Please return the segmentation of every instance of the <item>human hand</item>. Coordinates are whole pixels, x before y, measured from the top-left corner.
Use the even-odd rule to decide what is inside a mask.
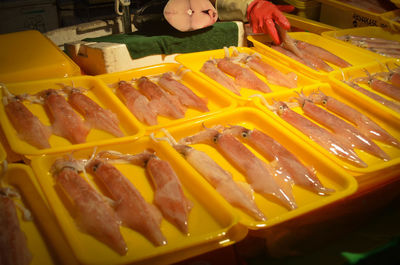
[[[268,1],[262,0],[255,0],[247,7],[247,18],[250,22],[250,24],[254,33],[266,33],[270,35],[272,39],[275,44],[280,44],[281,42],[277,31],[275,27],[275,23],[276,23],[286,30],[290,30],[290,24],[286,17],[281,12],[290,12],[294,10],[294,7],[290,5],[275,5]]]

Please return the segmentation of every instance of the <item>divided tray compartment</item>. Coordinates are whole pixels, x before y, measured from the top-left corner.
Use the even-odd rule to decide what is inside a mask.
[[[291,89],[286,87],[272,84],[263,76],[253,71],[258,77],[268,85],[271,89],[271,93],[263,93],[259,91],[246,88],[240,88],[240,96],[232,92],[200,71],[203,65],[207,60],[214,59],[221,59],[225,57],[225,49],[220,49],[218,50],[214,50],[177,55],[176,60],[203,78],[214,87],[224,92],[233,98],[235,98],[239,105],[244,105],[251,101],[251,97],[255,94],[278,94]],[[297,83],[298,87],[306,87],[319,82],[317,80],[310,78],[293,68],[287,66],[281,59],[277,60],[272,59],[269,55],[266,56],[261,53],[257,53],[254,49],[243,47],[235,47],[235,49],[241,53],[246,53],[250,55],[256,54],[260,56],[261,60],[269,64],[278,70],[285,74],[291,73],[291,72],[297,75]],[[230,57],[234,52],[232,47],[228,49]]]
[[[77,260],[82,264],[162,264],[175,262],[235,243],[246,236],[248,230],[243,226],[238,224],[238,218],[230,209],[229,205],[215,194],[213,190],[208,187],[205,182],[197,178],[191,168],[181,162],[179,156],[166,148],[167,143],[159,143],[152,140],[149,136],[144,136],[134,141],[104,146],[97,148],[97,152],[104,150],[112,150],[127,154],[136,154],[148,149],[153,149],[158,157],[169,162],[182,183],[184,193],[193,204],[188,220],[189,235],[184,234],[164,218],[161,224],[161,230],[168,242],[165,246],[154,246],[146,237],[127,227],[121,226],[120,231],[127,244],[128,250],[127,254],[122,256],[90,235],[82,232],[71,215],[64,201],[64,195],[56,188],[54,178],[50,172],[51,167],[55,160],[66,155],[71,155],[76,159],[87,159],[93,154],[94,148],[87,148],[76,150],[72,153],[60,153],[32,157],[32,168],[62,231]],[[127,177],[138,190],[147,202],[153,203],[154,193],[152,181],[143,167],[127,163],[115,163],[114,165]],[[87,173],[88,182],[101,193],[110,196],[105,191],[104,185],[97,180],[91,174]],[[84,177],[84,173],[79,174]]]
[[[377,145],[391,157],[390,161],[385,161],[364,151],[358,149],[354,149],[357,154],[368,166],[365,168],[355,166],[337,157],[329,152],[293,126],[281,118],[269,108],[258,98],[254,98],[254,104],[260,109],[295,134],[313,148],[331,160],[354,176],[361,176],[365,174],[377,173],[378,172],[388,170],[399,165],[400,161],[400,149],[374,140]],[[375,106],[368,101],[349,90],[341,86],[333,85],[332,86],[327,83],[305,89],[296,91],[291,91],[279,97],[270,97],[265,99],[270,106],[275,102],[273,101],[295,102],[294,97],[298,97],[298,93],[303,93],[307,96],[314,92],[322,91],[323,93],[336,99],[356,109],[374,121],[397,139],[400,139],[400,124],[399,120],[395,119],[386,113],[384,109]],[[300,106],[293,106],[290,108],[307,118]]]
[[[143,126],[131,117],[117,97],[110,92],[101,81],[93,77],[87,76],[74,77],[61,79],[50,79],[35,81],[16,83],[10,83],[5,86],[12,94],[17,95],[27,93],[32,95],[48,89],[62,89],[62,84],[79,88],[89,89],[84,93],[102,107],[110,110],[116,114],[120,122],[120,127],[125,136],[123,137],[116,137],[107,132],[93,128],[90,130],[85,143],[79,144],[73,144],[64,138],[53,134],[49,137],[50,148],[42,149],[37,148],[20,139],[16,131],[7,116],[4,106],[4,102],[0,103],[0,112],[1,124],[11,149],[18,154],[27,155],[37,155],[65,151],[70,151],[79,148],[103,144],[109,144],[114,142],[132,140],[144,134],[144,130]],[[24,105],[46,126],[51,126],[50,120],[43,105],[24,101]],[[4,96],[4,90],[1,95]]]
[[[255,201],[257,205],[267,218],[267,221],[258,221],[238,208],[233,209],[240,217],[240,223],[252,230],[256,230],[267,229],[273,226],[295,218],[301,218],[309,212],[325,206],[348,196],[356,191],[357,187],[356,180],[343,169],[333,163],[326,157],[322,155],[306,142],[293,133],[270,116],[253,107],[241,107],[229,112],[222,113],[193,122],[180,125],[167,129],[177,142],[183,138],[197,133],[205,129],[218,125],[228,126],[235,125],[239,125],[251,129],[258,129],[275,139],[298,158],[306,166],[315,168],[317,176],[326,187],[335,189],[336,192],[326,196],[321,196],[311,191],[298,186],[294,184],[293,192],[298,208],[294,210],[289,210],[285,207],[278,204],[255,192]],[[224,169],[232,174],[234,180],[238,182],[246,182],[245,175],[241,172],[213,146],[206,144],[193,144],[192,147],[204,152],[207,154]],[[245,145],[258,157],[267,163],[271,162],[245,143]],[[159,131],[154,134],[158,137],[163,137],[164,133]],[[182,156],[181,163],[187,163]],[[178,156],[179,154],[171,146],[170,147]],[[198,178],[203,178],[198,172]],[[208,185],[212,188],[211,184]]]
[[[171,126],[206,116],[212,115],[219,112],[234,108],[237,104],[236,101],[225,94],[212,84],[204,80],[193,72],[179,64],[173,63],[169,63],[167,64],[160,64],[126,71],[107,74],[96,76],[104,83],[108,86],[111,93],[114,93],[116,86],[119,81],[131,81],[135,79],[138,79],[143,76],[149,77],[152,81],[157,83],[157,77],[165,73],[170,72],[176,74],[177,78],[181,78],[177,80],[186,86],[199,97],[207,100],[208,112],[202,112],[191,108],[187,108],[184,118],[178,119],[172,119],[158,115],[158,124],[152,126],[139,122],[136,118],[121,101],[131,118],[140,123],[145,129],[147,133],[159,128]],[[136,88],[138,87],[134,84]]]

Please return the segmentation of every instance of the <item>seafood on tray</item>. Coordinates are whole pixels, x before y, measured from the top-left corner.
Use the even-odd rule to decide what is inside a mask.
[[[235,94],[240,96],[240,89],[239,85],[236,84],[232,78],[227,75],[221,70],[218,68],[216,64],[217,64],[216,60],[207,60],[202,66],[200,70],[200,71],[226,88]]]
[[[271,162],[276,161],[280,168],[288,174],[295,184],[307,189],[322,195],[331,193],[335,190],[325,187],[319,180],[314,169],[306,166],[293,154],[277,141],[262,131],[255,128],[251,130],[242,126],[236,125],[232,125],[225,128],[224,131],[230,133],[249,145]]]
[[[258,221],[262,221],[267,220],[265,216],[255,203],[252,188],[247,183],[234,181],[231,173],[223,168],[217,163],[206,153],[196,149],[195,148],[185,144],[180,144],[170,135],[168,131],[164,129],[163,131],[167,137],[161,138],[155,138],[152,136],[155,141],[162,140],[167,140],[175,150],[181,154],[189,164],[205,178],[216,190],[222,196],[232,205],[240,209]]]
[[[142,234],[152,242],[155,246],[165,245],[167,242],[161,231],[160,227],[162,219],[161,214],[155,206],[145,201],[145,200],[140,193],[134,186],[115,166],[103,159],[96,158],[86,165],[86,170],[102,182],[111,195],[111,197],[115,202],[114,208],[123,225],[128,227]],[[144,163],[149,157],[150,153],[146,153],[136,155],[137,163]]]
[[[316,93],[312,93],[309,97],[314,103],[319,104],[323,106],[328,110],[332,112],[345,119],[356,126],[357,129],[366,136],[370,138],[395,147],[400,148],[400,141],[398,140],[383,128],[371,119],[357,110],[350,106],[338,100],[333,97],[326,95],[321,91]]]
[[[220,131],[224,126],[216,126],[211,128],[207,128],[194,135],[188,136],[181,139],[178,143],[186,145],[201,144],[207,144],[214,147],[231,163],[244,175],[247,181],[255,192],[289,209],[296,209],[297,207],[295,200],[292,193],[292,185],[289,184],[288,176],[275,169],[273,164],[267,163],[257,156],[232,134]]]
[[[385,38],[375,37],[362,36],[347,34],[341,36],[335,37],[338,39],[352,44],[359,47],[363,48],[381,55],[389,57],[400,58],[400,41],[384,39]]]
[[[245,63],[253,70],[265,77],[269,83],[289,88],[297,88],[297,75],[293,72],[285,74],[280,71],[264,61],[260,57],[255,54],[245,57]]]
[[[126,106],[131,112],[139,121],[148,125],[155,125],[158,123],[157,118],[157,113],[151,109],[149,103],[150,101],[135,88],[131,83],[124,81],[119,81],[118,86],[116,92],[117,96],[123,101]]]
[[[352,79],[352,82],[359,83],[365,83],[369,85],[369,87],[373,89],[373,90],[385,95],[399,102],[400,102],[400,88],[388,82],[378,79],[380,78],[375,77],[372,75],[366,70],[365,71],[367,75],[367,76],[363,77],[359,77]]]
[[[355,166],[364,168],[368,166],[357,154],[353,149],[347,142],[343,142],[332,132],[327,129],[320,126],[316,123],[307,118],[293,110],[288,106],[291,104],[280,101],[275,102],[272,106],[262,97],[260,97],[264,105],[279,116],[284,120],[318,144],[337,157]]]
[[[350,147],[359,149],[371,154],[386,161],[390,160],[390,157],[376,144],[366,136],[357,129],[356,127],[337,116],[331,113],[325,109],[316,105],[308,98],[302,93],[301,93],[297,99],[302,109],[304,114],[323,126],[327,128],[334,133],[341,142],[346,143]]]
[[[13,200],[13,196],[19,198],[20,196],[18,192],[12,188],[0,186],[0,264],[9,265],[27,265],[31,263],[33,256],[27,245],[27,237],[21,229],[17,213],[17,207],[23,211],[25,219],[30,220],[30,212],[25,208]],[[4,165],[3,174],[6,168]]]
[[[23,97],[17,96],[12,95],[7,89],[5,85],[1,85],[3,89],[4,96],[3,97],[3,102],[6,114],[18,134],[19,138],[36,147],[40,149],[50,148],[49,138],[52,133],[50,127],[46,126],[40,121],[38,117],[33,114],[23,103]]]
[[[125,161],[143,167],[148,174],[154,186],[154,202],[164,217],[165,218],[172,223],[183,233],[188,234],[188,219],[192,206],[192,202],[187,197],[184,192],[180,181],[173,168],[167,160],[162,160],[153,152],[149,151],[145,151],[140,154],[134,155],[128,154],[124,154],[114,151],[103,151],[97,155],[102,158],[116,159],[120,161]]]
[[[98,240],[102,242],[121,255],[126,255],[128,249],[125,241],[120,231],[120,219],[110,204],[103,195],[98,192],[89,182],[78,173],[84,170],[84,166],[78,161],[71,158],[59,158],[53,163],[51,170],[55,180],[55,185],[60,188],[71,201],[73,208],[73,217],[82,231],[93,236]]]
[[[158,124],[158,115],[172,119],[180,119],[185,117],[187,107],[202,112],[209,112],[206,99],[200,97],[187,86],[179,80],[180,76],[171,72],[167,72],[157,76],[142,76],[131,81],[119,81],[115,93],[138,120],[147,125],[152,126]]]
[[[351,81],[343,80],[341,81],[346,84],[355,90],[361,93],[377,102],[394,111],[398,113],[400,113],[400,103],[382,96],[367,89],[359,85],[355,82]]]
[[[270,45],[271,48],[315,70],[321,70],[326,72],[330,72],[334,70],[328,63],[332,64],[338,67],[343,68],[351,66],[351,64],[340,57],[325,49],[321,47],[307,42],[294,39],[290,37],[286,30],[278,27],[278,31],[281,37],[282,41],[282,45],[276,45],[272,43]]]
[[[109,110],[105,109],[100,106],[94,101],[89,97],[83,93],[83,89],[76,88],[68,86],[64,86],[62,89],[68,93],[68,103],[82,115],[90,126],[91,127],[108,132],[117,137],[121,137],[125,135],[120,128],[120,123],[116,114]]]
[[[382,77],[385,81],[389,82],[393,85],[399,88],[400,88],[400,66],[395,67],[397,68],[391,69],[386,63],[387,72],[383,71],[384,72],[379,72],[374,74],[375,77]]]
[[[199,97],[195,93],[182,83],[178,81],[172,72],[169,72],[162,74],[157,83],[164,89],[171,94],[177,96],[182,105],[187,106],[185,107],[196,109],[202,112],[208,112],[209,110],[207,106],[207,100]]]
[[[136,80],[139,88],[139,92],[148,98],[150,102],[150,107],[159,115],[167,117],[173,119],[179,119],[184,117],[185,113],[185,108],[180,102],[177,97],[166,92],[157,84],[150,80],[148,77],[143,76]]]
[[[64,138],[73,144],[85,143],[91,128],[94,128],[108,132],[114,136],[119,137],[124,136],[117,115],[111,111],[100,106],[84,93],[86,89],[73,87],[62,84],[55,84],[62,86],[62,89],[49,89],[43,90],[33,95],[29,94],[13,95],[2,84],[3,92],[3,104],[7,115],[11,123],[17,132],[19,137],[23,140],[39,149],[51,148],[49,141],[50,136],[53,134]],[[24,105],[24,101],[43,105],[52,126],[46,126]]]
[[[297,87],[297,76],[294,72],[284,73],[268,63],[261,59],[260,55],[256,53],[250,54],[238,51],[235,47],[231,47],[233,50],[232,55],[229,55],[229,49],[224,46],[225,58],[216,58],[208,60],[201,67],[200,71],[232,92],[240,96],[240,89],[245,88],[265,93],[273,92],[267,83],[289,88],[293,88]],[[266,79],[264,80],[260,79],[256,74],[257,73]]]
[[[235,79],[235,83],[240,87],[242,87],[258,91],[265,93],[271,92],[271,90],[267,84],[259,78],[258,78],[256,74],[248,68],[244,67],[237,63],[233,61],[233,59],[227,56],[221,59],[217,59],[217,67],[227,74],[231,76]]]

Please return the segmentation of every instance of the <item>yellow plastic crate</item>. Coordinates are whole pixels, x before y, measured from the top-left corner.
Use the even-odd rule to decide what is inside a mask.
[[[130,81],[145,76],[152,78],[167,72],[179,73],[180,72],[184,73],[181,78],[180,82],[185,85],[199,97],[207,99],[207,105],[210,112],[202,112],[191,108],[187,108],[184,119],[172,119],[158,115],[158,125],[150,126],[139,121],[136,118],[125,106],[121,101],[121,103],[129,114],[131,119],[135,120],[143,126],[147,133],[159,128],[172,126],[184,122],[190,121],[199,117],[207,116],[233,108],[238,104],[233,99],[214,87],[191,71],[185,68],[182,68],[182,65],[173,63],[166,64],[160,64],[126,71],[101,75],[96,76],[108,87],[113,87],[121,80]],[[113,88],[108,89],[112,94]]]
[[[56,159],[71,153],[63,153],[32,157],[32,168],[62,231],[77,260],[82,264],[169,264],[219,248],[232,244],[244,238],[247,233],[247,228],[238,224],[238,217],[233,214],[229,205],[215,194],[213,190],[209,188],[205,182],[198,178],[189,166],[181,162],[181,158],[166,147],[166,143],[157,143],[145,136],[137,140],[125,143],[114,144],[97,148],[97,151],[112,150],[128,154],[140,153],[149,148],[154,150],[157,156],[171,164],[182,184],[184,193],[193,204],[188,220],[189,235],[185,235],[173,225],[165,219],[162,220],[161,229],[168,242],[166,245],[157,247],[139,233],[129,228],[121,226],[120,230],[129,250],[125,256],[121,256],[110,248],[90,235],[83,233],[75,222],[55,187],[55,181],[49,170]],[[147,201],[151,203],[154,197],[153,185],[144,168],[131,164],[114,164],[133,184]],[[87,159],[93,154],[94,148],[84,148],[74,152],[73,157],[77,159]],[[104,191],[98,184],[91,174],[86,175],[97,190]]]
[[[31,221],[24,220],[22,213],[17,207],[17,213],[21,230],[25,234],[27,241],[27,246],[32,255],[32,260],[30,264],[35,265],[50,264],[78,264],[72,254],[71,250],[64,239],[53,215],[49,210],[47,202],[40,188],[38,183],[34,177],[32,170],[29,166],[21,164],[8,164],[7,171],[3,171],[2,186],[15,189],[21,194],[21,198],[13,198],[15,202],[25,207],[31,212],[33,220]],[[49,240],[54,242],[50,246]]]
[[[0,56],[1,60],[0,69],[0,83],[19,82],[52,78],[56,78],[76,76],[81,74],[80,68],[62,51],[52,42],[38,31],[34,30],[25,31],[5,34],[0,34]]]
[[[313,33],[303,32],[290,32],[289,34],[292,38],[312,44],[323,48],[335,54],[348,62],[354,66],[361,65],[374,61],[375,57],[368,54],[359,49],[355,49],[344,44],[336,42]],[[313,69],[298,62],[279,52],[274,50],[267,45],[268,40],[265,35],[259,35],[255,36],[249,36],[248,40],[254,44],[255,49],[266,56],[269,56],[274,59],[286,63],[288,67],[290,67],[296,71],[304,74],[320,81],[327,81],[328,77],[328,73],[323,71],[318,71]],[[328,63],[335,71],[341,71],[341,69],[335,65]]]
[[[345,103],[359,111],[376,122],[393,136],[397,139],[400,139],[400,120],[390,116],[382,107],[376,106],[369,100],[367,100],[351,90],[335,82],[332,86],[327,83],[325,83],[304,89],[295,91],[290,91],[277,97],[271,98],[265,98],[270,106],[275,101],[294,102],[293,98],[298,96],[301,91],[307,96],[311,93],[321,91],[325,94]],[[362,176],[368,174],[382,173],[386,170],[390,170],[400,165],[400,149],[377,141],[373,141],[392,158],[391,160],[385,161],[364,151],[358,149],[354,149],[357,154],[368,166],[365,168],[355,166],[337,157],[329,152],[293,126],[281,118],[267,107],[264,104],[259,98],[254,98],[254,104],[304,141],[310,146],[334,162],[353,176]],[[293,110],[307,118],[300,106],[292,107]]]
[[[198,75],[204,78],[210,84],[229,95],[230,97],[235,98],[239,105],[243,105],[252,100],[251,99],[252,95],[261,93],[263,93],[255,90],[244,88],[240,89],[241,96],[237,95],[210,78],[200,71],[201,68],[206,61],[210,59],[221,59],[225,57],[225,52],[223,48],[218,50],[214,50],[187,54],[177,55],[176,60],[190,69]],[[271,59],[270,57],[259,54],[262,60],[285,74],[293,72],[298,76],[297,83],[298,81],[298,87],[304,87],[315,84],[317,81],[289,67],[280,61]],[[267,94],[276,95],[291,88],[270,84],[266,78],[257,73],[255,74],[271,88],[272,92]],[[242,53],[255,54],[253,49],[242,47],[236,47],[237,50]],[[233,52],[232,48],[229,48],[230,54]]]
[[[329,75],[329,82],[345,90],[350,91],[349,95],[353,95],[353,97],[359,99],[359,103],[367,108],[372,109],[390,121],[393,125],[398,123],[400,120],[400,113],[393,110],[387,107],[365,95],[355,90],[346,84],[343,83],[342,80],[350,81],[352,79],[359,77],[367,77],[365,70],[369,72],[371,75],[380,72],[388,72],[386,65],[391,69],[398,67],[398,61],[393,59],[387,59],[381,61],[350,69],[344,70],[343,73],[333,73]],[[373,90],[366,84],[359,84],[360,86],[385,98],[390,99],[390,98],[380,93]],[[397,125],[397,129],[400,128],[400,125]],[[392,101],[396,100],[391,99]]]
[[[52,134],[48,140],[52,148],[43,149],[39,149],[27,143],[19,138],[16,131],[8,118],[4,108],[3,102],[0,103],[0,110],[1,124],[5,135],[12,150],[18,154],[27,155],[33,155],[66,151],[84,147],[112,143],[116,141],[126,141],[134,139],[144,134],[144,128],[135,120],[131,117],[117,97],[97,78],[88,76],[79,76],[75,77],[60,79],[49,79],[17,83],[9,83],[6,86],[11,93],[17,95],[25,93],[34,94],[47,89],[62,89],[61,83],[66,85],[90,89],[85,94],[101,106],[114,112],[117,116],[120,122],[120,127],[126,137],[116,137],[107,132],[92,128],[89,133],[84,144],[72,144],[65,138]],[[42,121],[43,124],[50,126],[50,121],[45,109],[42,105],[28,102],[24,102],[27,108]],[[1,95],[4,96],[4,90]]]
[[[383,39],[399,41],[400,43],[400,33],[392,32],[386,29],[379,27],[360,27],[358,28],[346,29],[342,29],[330,31],[322,32],[321,36],[337,42],[343,43],[356,48],[362,49],[363,52],[370,54],[375,57],[377,61],[388,59],[388,57],[383,56],[368,50],[354,45],[348,42],[343,41],[336,38],[347,35],[351,35],[368,37],[383,38]]]
[[[381,20],[386,22],[391,30],[398,33],[400,32],[400,19],[399,21],[400,15],[400,9],[398,9],[396,10],[385,13],[381,15]],[[400,8],[400,1],[397,1],[396,5]]]
[[[188,123],[173,127],[168,130],[171,135],[178,141],[182,138],[198,133],[206,128],[210,128],[216,125],[221,125],[225,126],[238,125],[243,126],[249,129],[257,129],[262,131],[276,140],[303,162],[307,167],[314,167],[320,180],[326,187],[335,189],[337,191],[327,196],[322,196],[298,186],[294,185],[293,192],[298,208],[290,211],[284,207],[269,200],[260,194],[256,193],[254,195],[256,204],[268,219],[265,221],[259,221],[248,215],[243,211],[234,207],[234,213],[240,216],[239,222],[252,230],[266,230],[274,226],[292,219],[300,219],[312,211],[317,211],[318,209],[348,196],[356,191],[357,185],[355,179],[344,170],[330,161],[327,157],[323,156],[305,141],[287,129],[268,115],[253,107],[240,107],[233,111],[217,114],[213,116],[207,117],[192,123]],[[223,168],[232,174],[234,180],[240,182],[246,182],[245,176],[213,146],[205,144],[195,144],[191,146],[207,154]],[[250,147],[250,150],[259,158],[267,163],[271,163],[266,159]],[[170,152],[176,155],[182,156],[170,146],[169,145]],[[180,163],[187,164],[183,157],[180,158]],[[165,134],[158,132],[154,135],[162,137]],[[198,178],[203,178],[198,172]]]
[[[379,13],[360,8],[350,4],[337,0],[319,0],[321,3],[321,9],[319,21],[340,28],[346,28],[361,27],[370,26],[387,27],[388,25],[385,21],[381,20],[381,15],[386,13]]]

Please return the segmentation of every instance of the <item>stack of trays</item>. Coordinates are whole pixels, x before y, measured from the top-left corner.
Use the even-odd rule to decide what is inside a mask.
[[[283,223],[300,221],[320,211],[326,213],[335,210],[333,206],[344,202],[356,194],[363,185],[375,186],[383,179],[394,178],[400,171],[400,148],[376,141],[377,146],[391,158],[386,160],[356,148],[355,153],[366,165],[360,166],[345,161],[332,154],[278,115],[277,102],[286,102],[291,109],[304,118],[309,119],[295,99],[302,95],[307,96],[321,92],[350,106],[377,123],[395,138],[400,141],[400,119],[399,114],[353,90],[340,80],[365,76],[365,70],[372,74],[395,67],[396,61],[390,60],[377,63],[374,56],[335,41],[308,33],[293,33],[292,37],[318,45],[334,52],[340,50],[340,56],[354,65],[344,69],[335,68],[330,74],[308,69],[293,60],[277,54],[252,36],[256,49],[244,48],[228,48],[229,55],[234,57],[236,52],[249,55],[258,54],[259,58],[284,73],[297,76],[297,87],[289,88],[274,84],[259,74],[254,74],[271,87],[271,92],[265,93],[245,88],[240,88],[240,95],[235,94],[204,74],[200,69],[207,60],[224,58],[227,54],[225,49],[179,55],[176,64],[164,64],[117,73],[94,76],[84,76],[9,83],[4,84],[12,94],[19,95],[26,93],[33,95],[49,89],[56,89],[59,93],[64,85],[82,89],[85,94],[99,105],[115,113],[119,120],[124,137],[117,137],[98,129],[91,129],[84,143],[72,144],[64,138],[54,134],[49,137],[51,148],[39,149],[21,140],[6,114],[3,101],[0,107],[1,125],[12,150],[26,157],[29,165],[10,165],[2,184],[18,189],[22,196],[22,203],[33,212],[35,219],[34,223],[28,223],[19,216],[21,227],[28,239],[28,247],[34,255],[32,264],[75,264],[163,264],[175,262],[238,242],[250,231],[265,235]],[[160,159],[169,163],[182,186],[183,193],[191,203],[188,219],[188,234],[183,233],[165,217],[161,218],[160,228],[167,241],[166,245],[156,246],[138,232],[121,225],[120,231],[129,251],[124,255],[120,255],[108,246],[82,230],[74,218],[73,202],[57,184],[51,167],[58,158],[92,161],[93,157],[103,151],[111,151],[126,155],[139,154],[149,149]],[[188,107],[181,118],[169,118],[159,115],[156,124],[150,125],[140,121],[120,98],[116,89],[120,81],[126,81],[138,90],[138,79],[145,77],[157,84],[161,75],[170,72],[181,83],[206,102],[208,111],[201,111]],[[256,131],[271,137],[309,169],[327,190],[323,194],[290,182],[283,181],[277,170],[285,171],[283,167],[279,168],[277,162],[246,141],[247,134],[237,135],[237,139],[249,153],[239,152],[232,159],[237,142],[229,138],[230,144],[224,147],[218,142],[224,134],[223,129],[241,126],[252,132]],[[219,131],[206,137],[207,142],[194,142],[188,145],[206,155],[227,172],[250,196],[260,211],[258,217],[229,203],[219,191],[216,183],[206,179],[187,157],[182,156],[168,135],[177,141],[195,139],[189,137],[216,127]],[[126,160],[106,160],[113,164],[141,194],[146,202],[155,205],[156,192],[152,177],[146,170],[147,164],[133,164]],[[289,198],[286,202],[255,189],[252,194],[248,184],[254,184],[249,176],[249,168],[258,163],[263,164],[278,182]],[[78,175],[100,194],[111,198],[110,192],[91,172],[79,171]],[[47,111],[41,104],[24,101],[24,105],[48,127],[51,123]]]

